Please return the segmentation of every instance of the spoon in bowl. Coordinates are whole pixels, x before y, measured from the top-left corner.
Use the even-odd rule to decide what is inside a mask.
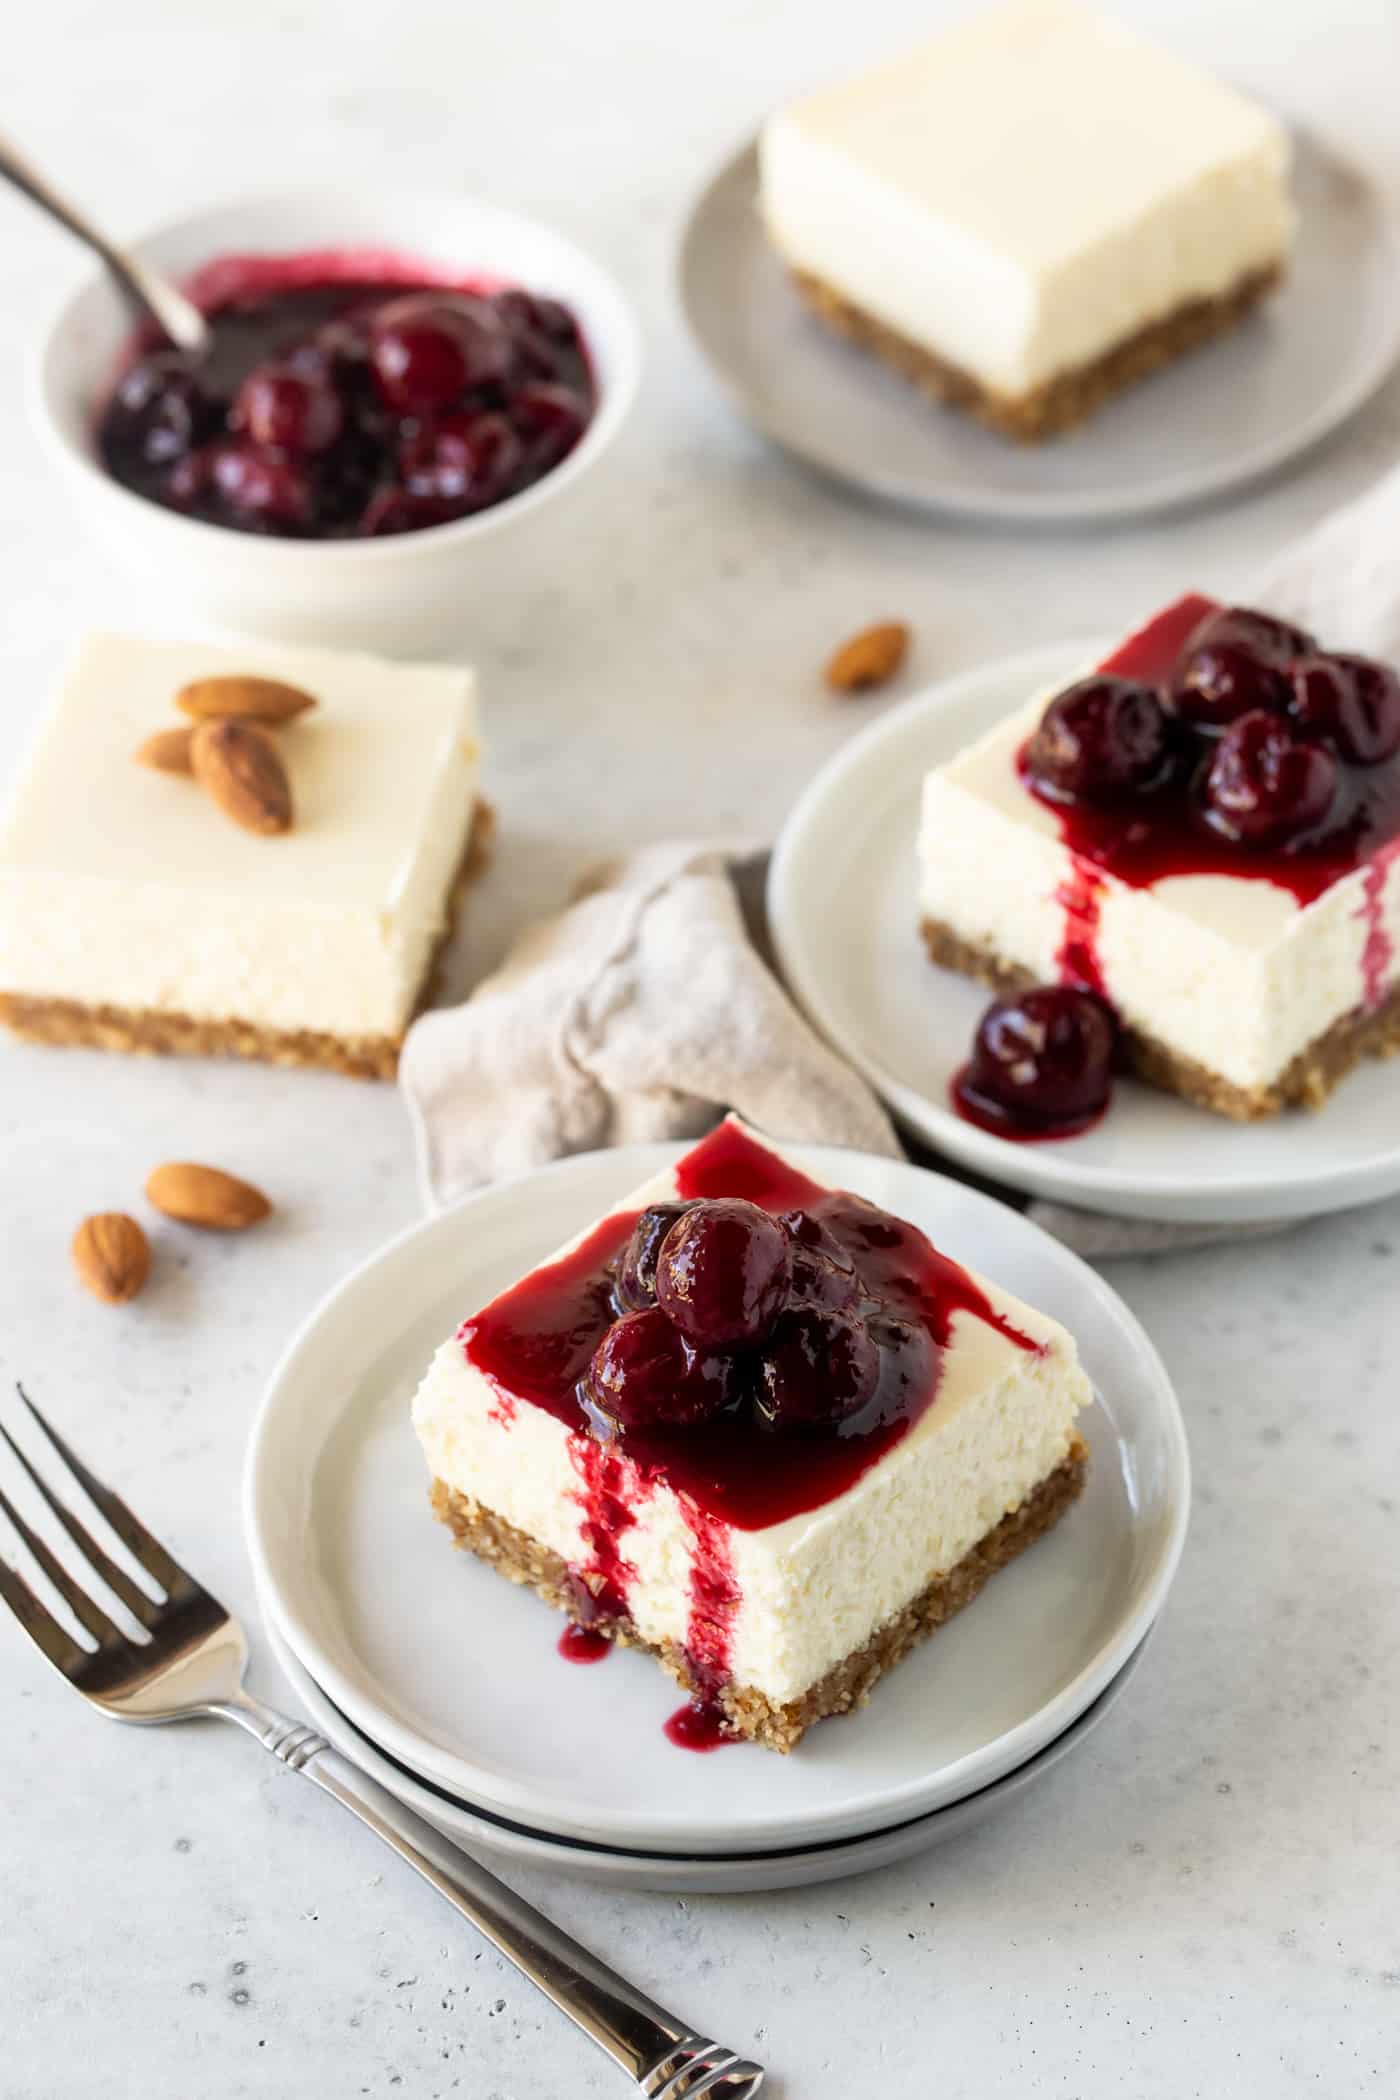
[[[137,311],[153,321],[164,338],[185,353],[203,357],[208,351],[212,336],[203,314],[174,284],[107,238],[79,209],[59,194],[7,140],[0,136],[0,174],[99,255],[124,296]]]

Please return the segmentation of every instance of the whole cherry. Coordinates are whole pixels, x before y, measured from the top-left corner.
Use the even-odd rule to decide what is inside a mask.
[[[1188,649],[1199,645],[1203,640],[1212,639],[1244,647],[1263,660],[1284,668],[1299,656],[1312,653],[1316,646],[1311,636],[1297,625],[1255,608],[1232,605],[1219,608],[1197,627],[1188,644]]]
[[[200,371],[185,354],[172,350],[153,353],[137,361],[120,379],[104,420],[104,440],[117,453],[126,454],[152,467],[174,462],[215,432],[219,423],[222,405],[209,393]]]
[[[789,1289],[792,1300],[816,1302],[839,1310],[859,1305],[862,1292],[849,1248],[822,1221],[809,1212],[798,1209],[783,1214],[781,1221],[793,1244]]]
[[[234,400],[233,421],[258,445],[278,448],[297,454],[316,454],[328,449],[342,433],[345,417],[341,400],[328,378],[296,370],[289,362],[270,362],[256,367],[243,382]]]
[[[507,492],[522,459],[522,445],[504,416],[496,413],[475,413],[457,410],[424,421],[400,448],[399,465],[404,485],[412,496],[430,498],[459,510],[477,509],[500,500]]]
[[[495,304],[498,312],[512,333],[527,330],[536,331],[556,342],[577,342],[577,331],[572,315],[562,303],[543,295],[533,294],[520,287],[509,287],[495,295]]]
[[[1051,700],[1027,746],[1025,766],[1034,783],[1053,799],[1111,803],[1135,793],[1161,775],[1168,748],[1168,721],[1154,689],[1126,679],[1103,675],[1079,681]]]
[[[294,534],[306,529],[312,519],[313,487],[304,469],[290,458],[234,441],[221,444],[213,450],[211,479],[218,495],[243,525],[271,532]]]
[[[653,1306],[656,1301],[656,1268],[661,1246],[671,1227],[688,1207],[684,1202],[675,1201],[652,1204],[640,1213],[618,1263],[615,1294],[624,1309],[633,1310]]]
[[[1179,719],[1208,734],[1218,733],[1243,714],[1258,708],[1284,708],[1289,700],[1289,675],[1295,659],[1312,651],[1312,640],[1303,630],[1273,616],[1244,607],[1224,607],[1209,615],[1191,634],[1175,668],[1169,687],[1170,706]]]
[[[982,1017],[961,1083],[974,1101],[983,1100],[1030,1129],[1084,1121],[1106,1107],[1111,1090],[1118,1027],[1110,1009],[1095,995],[1073,986],[1045,985],[993,1002]]]
[[[670,1228],[660,1248],[656,1269],[656,1294],[659,1307],[690,1340],[709,1350],[756,1345],[766,1336],[783,1304],[790,1277],[791,1241],[778,1219],[748,1201],[728,1198],[694,1203]]]
[[[1288,672],[1256,655],[1245,646],[1223,641],[1203,644],[1184,658],[1171,682],[1170,699],[1173,712],[1181,720],[1206,733],[1219,733],[1246,712],[1284,707],[1289,695]]]
[[[864,1321],[853,1311],[806,1303],[793,1306],[781,1314],[759,1360],[757,1404],[760,1418],[777,1430],[801,1430],[829,1426],[849,1419],[869,1403],[879,1382],[880,1360],[878,1347]]]
[[[597,1345],[584,1380],[584,1394],[598,1409],[627,1428],[693,1425],[713,1418],[731,1405],[737,1396],[738,1371],[732,1356],[698,1350],[657,1307],[649,1307],[624,1314],[609,1327]]]
[[[1348,762],[1365,767],[1384,762],[1400,750],[1400,679],[1389,666],[1358,654],[1334,653],[1304,657],[1293,667],[1291,712],[1303,734],[1324,739]]]
[[[1257,709],[1240,717],[1220,736],[1204,779],[1204,795],[1206,820],[1221,833],[1246,845],[1281,845],[1321,826],[1333,805],[1339,778],[1337,760],[1321,744],[1299,741],[1289,723],[1271,712]]]
[[[384,486],[372,494],[359,519],[356,530],[360,537],[385,537],[422,529],[448,521],[452,514],[446,506],[430,498],[414,496],[398,486]]]
[[[387,304],[374,317],[369,353],[378,388],[387,405],[401,414],[427,415],[458,401],[467,390],[503,380],[511,360],[508,337],[487,301],[465,296],[410,295]]]
[[[558,462],[575,447],[587,423],[587,406],[573,390],[558,384],[537,382],[519,386],[509,402],[510,421],[538,472]]]
[[[791,1301],[810,1303],[836,1310],[848,1310],[858,1306],[862,1296],[860,1283],[848,1258],[833,1256],[814,1248],[796,1247],[792,1254],[789,1293]]]

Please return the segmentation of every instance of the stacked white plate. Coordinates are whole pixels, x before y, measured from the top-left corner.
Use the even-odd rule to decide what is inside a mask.
[[[349,1755],[471,1850],[630,1885],[717,1892],[793,1885],[870,1869],[962,1831],[1029,1786],[1083,1740],[1127,1686],[1172,1578],[1184,1538],[1190,1487],[1184,1430],[1170,1383],[1148,1339],[1107,1284],[1058,1244],[993,1199],[903,1163],[817,1147],[796,1151],[801,1166],[911,1219],[951,1252],[1063,1321],[1076,1334],[1099,1396],[1084,1425],[1093,1456],[1086,1497],[1049,1537],[998,1577],[976,1604],[902,1665],[858,1714],[816,1728],[790,1758],[742,1744],[702,1757],[672,1746],[661,1728],[678,1695],[650,1658],[621,1650],[594,1668],[570,1667],[556,1649],[561,1621],[536,1599],[450,1547],[427,1511],[425,1470],[409,1422],[409,1397],[436,1344],[467,1314],[680,1154],[680,1146],[637,1146],[573,1159],[486,1192],[398,1238],[348,1279],[313,1314],[279,1365],[253,1433],[245,1485],[245,1515],[258,1586],[280,1657],[304,1711]]]

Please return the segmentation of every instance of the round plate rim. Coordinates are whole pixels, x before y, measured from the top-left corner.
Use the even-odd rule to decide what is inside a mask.
[[[607,1846],[538,1831],[498,1816],[466,1798],[452,1795],[402,1764],[341,1711],[289,1643],[269,1600],[261,1600],[270,1649],[298,1701],[335,1749],[456,1842],[470,1844],[522,1863],[585,1878],[651,1884],[650,1876],[675,1876],[681,1890],[707,1888],[718,1894],[774,1885],[757,1877],[780,1872],[786,1885],[802,1868],[832,1868],[803,1878],[826,1879],[869,1871],[959,1834],[1016,1798],[1083,1744],[1118,1702],[1137,1673],[1158,1626],[1154,1620],[1114,1677],[1082,1713],[1029,1760],[976,1792],[929,1814],[852,1837],[766,1852],[726,1854],[670,1854]]]
[[[1371,400],[1400,362],[1400,296],[1393,303],[1387,328],[1377,331],[1376,347],[1347,384],[1278,436],[1218,467],[1119,494],[1001,493],[989,499],[974,481],[956,481],[936,491],[880,471],[861,473],[817,442],[801,443],[772,424],[727,362],[712,352],[701,309],[693,293],[691,268],[706,216],[716,197],[752,163],[755,195],[759,135],[754,133],[726,154],[696,190],[673,250],[672,277],[676,300],[688,334],[703,363],[741,418],[789,455],[837,483],[915,513],[1017,527],[1083,526],[1164,516],[1210,502],[1261,481],[1311,452],[1344,426]],[[1379,182],[1303,123],[1288,122],[1295,145],[1350,185],[1362,185],[1373,202],[1379,247],[1389,252],[1400,282],[1400,205]]]
[[[1021,1146],[967,1123],[942,1102],[905,1083],[847,1033],[827,991],[814,944],[802,940],[803,911],[794,867],[808,831],[819,827],[827,800],[885,745],[916,738],[924,720],[975,695],[979,689],[1016,681],[1026,694],[1044,688],[1112,645],[1110,637],[1042,645],[983,663],[934,683],[900,703],[840,748],[807,784],[789,811],[772,851],[766,893],[769,930],[785,981],[816,1029],[868,1080],[899,1119],[956,1164],[1031,1194],[1142,1219],[1198,1222],[1303,1219],[1383,1197],[1400,1188],[1400,1145],[1358,1165],[1303,1169],[1287,1177],[1270,1171],[1237,1173],[1226,1186],[1203,1197],[1194,1174],[1155,1174],[1148,1183],[1128,1169],[1076,1164],[1071,1146]],[[850,831],[850,798],[842,804],[842,826]]]
[[[1190,1514],[1190,1465],[1184,1422],[1172,1383],[1151,1338],[1109,1282],[1069,1249],[997,1199],[913,1164],[820,1145],[795,1145],[789,1149],[813,1172],[833,1180],[850,1173],[853,1160],[946,1187],[959,1205],[987,1211],[993,1230],[1030,1238],[1077,1292],[1096,1303],[1131,1349],[1144,1402],[1150,1402],[1164,1457],[1162,1511],[1152,1565],[1139,1582],[1137,1599],[1075,1676],[1044,1704],[993,1740],[941,1769],[937,1780],[904,1781],[881,1794],[858,1794],[837,1808],[809,1809],[784,1827],[836,1839],[878,1824],[910,1820],[999,1776],[1025,1760],[1090,1705],[1159,1615],[1180,1560]],[[274,1447],[282,1409],[295,1413],[300,1362],[312,1351],[323,1327],[338,1320],[383,1269],[431,1238],[461,1232],[502,1197],[599,1172],[604,1163],[620,1194],[681,1157],[689,1145],[673,1142],[630,1145],[568,1157],[487,1187],[395,1235],[332,1288],[308,1313],[274,1369],[252,1425],[243,1474],[243,1527],[258,1594],[273,1603],[280,1627],[293,1650],[347,1716],[409,1766],[510,1817],[512,1805],[495,1799],[489,1777],[463,1759],[451,1758],[374,1705],[373,1695],[343,1671],[321,1639],[294,1580],[284,1581],[268,1548],[264,1522],[285,1490]],[[636,1844],[659,1828],[641,1816],[618,1813],[596,1818],[593,1829]],[[588,1835],[559,1815],[530,1811],[540,1826],[568,1835]],[[670,1827],[703,1852],[692,1826],[678,1818]]]

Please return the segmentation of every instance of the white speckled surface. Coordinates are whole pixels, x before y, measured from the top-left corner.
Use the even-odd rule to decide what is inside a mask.
[[[523,579],[476,638],[504,842],[459,961],[464,978],[601,847],[687,828],[770,834],[789,798],[853,720],[813,679],[828,644],[866,617],[894,612],[918,626],[917,678],[1011,647],[1116,625],[1189,579],[1228,589],[1331,502],[1355,491],[1400,442],[1400,383],[1309,469],[1228,509],[1134,533],[1020,539],[934,526],[851,504],[765,451],[735,424],[684,344],[669,296],[668,247],[691,186],[780,94],[928,25],[939,0],[714,0],[659,9],[634,0],[530,0],[515,11],[349,0],[336,13],[260,0],[52,2],[26,18],[24,85],[5,118],[30,150],[125,229],[218,190],[355,168],[480,186],[587,239],[640,299],[650,341],[644,393],[569,574]],[[999,1824],[885,1877],[784,1897],[689,1903],[532,1881],[527,1893],[713,2032],[766,2058],[785,2100],[1013,2095],[1044,2100],[1214,2100],[1386,2094],[1400,2077],[1400,1937],[1393,1894],[1400,1835],[1400,1436],[1394,1363],[1400,1203],[1248,1248],[1119,1266],[1114,1274],[1177,1377],[1194,1440],[1197,1513],[1170,1615],[1131,1694],[1084,1751]],[[324,1800],[225,1730],[149,1736],[102,1726],[0,1624],[0,2094],[4,2100],[393,2095],[539,2100],[622,2091],[617,2074]],[[0,1050],[0,1379],[22,1375],[223,1597],[252,1608],[235,1513],[241,1445],[262,1377],[310,1301],[415,1210],[406,1126],[392,1093],[302,1075],[46,1054]],[[0,195],[8,294],[0,311],[1,778],[8,777],[75,623],[134,619],[124,590],[80,547],[18,404],[27,315],[76,265],[63,241]],[[1119,0],[1129,13],[1326,126],[1400,180],[1387,85],[1400,65],[1400,20],[1386,0]],[[278,1222],[241,1244],[157,1234],[157,1281],[136,1308],[113,1314],[75,1290],[64,1247],[83,1210],[133,1203],[155,1159],[194,1154],[244,1170],[278,1198]]]

